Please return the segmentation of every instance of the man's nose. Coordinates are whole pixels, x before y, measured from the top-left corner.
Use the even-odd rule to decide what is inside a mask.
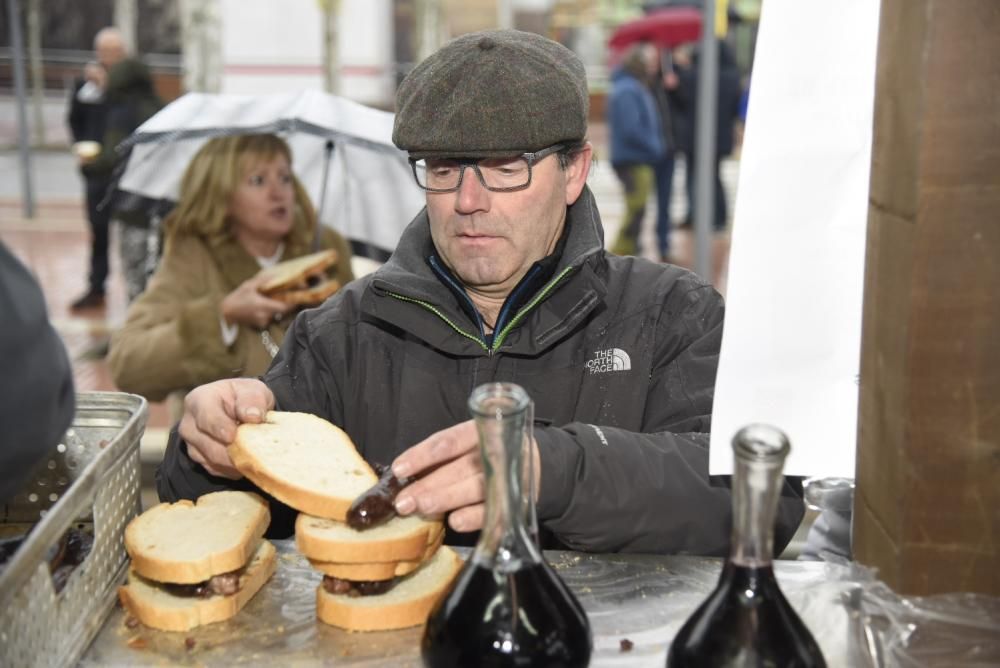
[[[482,184],[472,165],[467,165],[461,180],[461,184],[456,194],[455,212],[466,214],[489,209],[489,192]]]

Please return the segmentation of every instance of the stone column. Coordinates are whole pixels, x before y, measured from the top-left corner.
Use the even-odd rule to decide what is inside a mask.
[[[1000,4],[994,0],[882,0],[876,85],[863,329],[857,479],[854,519],[854,555],[859,562],[877,567],[881,578],[903,595],[975,590],[1000,596],[1000,169]]]

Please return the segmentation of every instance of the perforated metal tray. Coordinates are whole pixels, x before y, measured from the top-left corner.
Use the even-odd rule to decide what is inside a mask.
[[[31,532],[0,575],[0,666],[60,666],[75,663],[95,635],[113,605],[117,585],[122,581],[128,561],[123,539],[124,529],[140,508],[140,471],[139,444],[149,412],[144,398],[126,393],[78,393],[75,420],[59,445],[32,480],[6,505],[0,507],[0,535]],[[56,594],[45,554],[74,525],[94,532],[94,545],[84,561],[73,572],[62,591]]]

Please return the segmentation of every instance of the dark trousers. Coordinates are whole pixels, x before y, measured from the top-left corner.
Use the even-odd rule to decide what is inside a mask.
[[[721,156],[715,156],[713,174],[715,201],[715,209],[713,223],[713,228],[716,232],[725,230],[727,217],[727,207],[720,174]],[[686,186],[689,203],[689,219],[693,225],[695,214],[695,179],[696,167],[693,153],[685,153],[687,175],[686,180]]]
[[[103,199],[109,184],[105,179],[86,179],[86,199],[88,218],[90,224],[92,237],[89,276],[89,291],[103,294],[105,290],[105,284],[109,271],[109,247],[110,205],[100,209],[99,205]]]
[[[671,227],[670,207],[674,167],[673,150],[668,150],[667,156],[661,162],[654,164],[654,170],[656,185],[657,209],[656,230],[659,254],[662,260],[666,260],[669,252],[669,235]]]

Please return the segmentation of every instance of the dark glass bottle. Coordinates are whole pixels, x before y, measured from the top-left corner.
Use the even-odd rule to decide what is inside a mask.
[[[681,628],[670,647],[667,659],[667,668],[712,667],[825,667],[825,661],[814,639],[778,587],[772,567],[774,523],[781,488],[783,463],[790,449],[787,438],[780,430],[764,425],[751,425],[739,430],[733,441],[735,466],[732,484],[733,502],[733,525],[731,551],[716,588]]]
[[[420,648],[425,665],[435,668],[564,666],[575,668],[588,665],[593,642],[587,616],[570,590],[546,562],[538,546],[532,484],[534,479],[530,451],[532,404],[526,392],[516,384],[496,383],[477,387],[468,403],[478,428],[486,489],[486,516],[478,544],[450,592],[430,614]]]

